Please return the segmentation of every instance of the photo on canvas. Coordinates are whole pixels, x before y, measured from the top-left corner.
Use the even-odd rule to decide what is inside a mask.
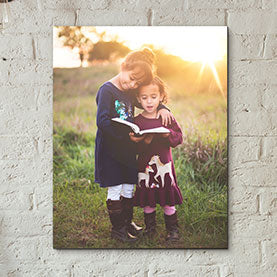
[[[146,26],[54,26],[53,32],[53,248],[61,249],[228,249],[228,145],[227,108],[228,92],[227,57],[228,31],[226,26]]]

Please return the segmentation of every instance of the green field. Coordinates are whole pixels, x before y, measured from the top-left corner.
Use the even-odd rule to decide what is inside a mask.
[[[227,210],[227,121],[226,100],[221,95],[211,94],[185,94],[180,98],[180,91],[176,92],[176,87],[172,83],[171,101],[167,104],[181,126],[184,134],[184,143],[173,150],[174,161],[178,183],[184,199],[183,205],[177,206],[181,238],[179,243],[170,246],[165,243],[165,229],[162,210],[157,207],[157,236],[152,239],[143,238],[134,244],[121,243],[110,238],[110,224],[106,207],[106,190],[94,183],[94,143],[96,131],[96,107],[95,98],[98,87],[117,73],[117,68],[112,65],[101,65],[90,68],[62,69],[54,69],[54,190],[53,194],[54,248],[227,248],[227,233],[228,227]],[[143,209],[135,208],[134,220],[143,227]]]

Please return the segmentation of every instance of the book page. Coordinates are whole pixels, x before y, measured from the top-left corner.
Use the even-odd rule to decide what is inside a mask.
[[[140,131],[139,134],[141,135],[149,133],[159,133],[163,134],[165,133],[169,133],[171,132],[167,129],[163,127],[158,127],[156,128],[148,129]]]
[[[140,131],[139,127],[135,124],[130,122],[129,121],[118,118],[112,118],[112,120],[116,122],[121,123],[130,127],[131,127],[131,128],[137,135]]]

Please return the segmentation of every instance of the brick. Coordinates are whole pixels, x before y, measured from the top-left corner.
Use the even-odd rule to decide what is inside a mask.
[[[277,11],[277,1],[275,0],[262,0],[262,7],[263,9],[267,9]]]
[[[131,11],[129,11],[124,9],[120,9],[118,10],[107,11],[81,10],[79,11],[78,16],[77,24],[75,25],[92,25],[92,21],[94,26],[107,26],[112,25],[125,26],[132,25],[130,26],[143,25],[147,25],[147,16],[143,17],[138,13]],[[112,23],[111,20],[115,20]],[[59,26],[59,24],[55,25]]]
[[[4,59],[0,59],[0,84],[3,83],[1,84],[6,84],[8,82],[10,69],[10,64],[8,60],[4,61],[2,60]]]
[[[260,210],[261,214],[268,215],[272,215],[275,219],[277,215],[277,193],[275,188],[267,188],[263,190],[260,196]]]
[[[228,16],[227,25],[229,26],[233,33],[240,34],[275,34],[277,31],[277,23],[276,19],[277,13],[276,11],[266,10],[255,10],[257,11],[244,12],[228,11]]]
[[[0,257],[0,261],[3,263],[8,263],[9,260],[25,261],[36,260],[38,251],[38,238],[34,237],[35,238],[6,238],[0,242],[1,248],[6,250],[5,251],[5,255],[3,252]],[[28,247],[25,246],[28,245]]]
[[[24,237],[31,236],[46,235],[46,234],[50,235],[52,231],[52,216],[50,212],[43,214],[42,211],[37,212],[33,211],[24,211],[15,213],[10,211],[3,211],[2,213],[1,232],[1,236],[9,236],[11,233],[15,236],[19,236]]]
[[[252,163],[246,164],[239,167],[233,168],[229,174],[232,179],[235,176],[237,176],[240,184],[252,186],[263,187],[276,187],[277,185],[277,176],[276,165],[267,165],[267,163],[258,162],[254,162]]]
[[[273,35],[266,35],[264,50],[264,58],[267,59],[276,59],[277,57],[277,35],[275,34]]]
[[[268,274],[272,273],[271,277],[272,276],[276,276],[277,270],[277,266],[276,262],[277,256],[277,241],[275,236],[274,238],[266,240],[261,241],[261,247],[262,255],[261,268],[265,269],[266,270]],[[274,272],[276,274],[274,275],[273,274]]]
[[[75,11],[66,9],[65,10],[49,9],[41,11],[37,10],[34,14],[30,9],[25,9],[23,5],[24,1],[17,1],[13,3],[17,4],[12,8],[14,20],[13,27],[10,27],[5,30],[5,34],[10,34],[43,33],[49,33],[54,25],[58,26],[65,25],[75,25],[76,16],[75,15]]]
[[[37,62],[25,60],[14,60],[11,62],[10,69],[9,80],[10,84],[14,85],[18,85],[20,84],[24,85],[28,84],[33,86],[35,84],[48,85],[52,84],[52,61],[37,61]]]
[[[16,188],[20,189],[20,187],[26,185],[24,186],[30,185],[34,182],[36,170],[36,167],[32,161],[28,160],[0,160],[0,169],[1,173],[0,178],[0,183],[9,187],[13,186]]]
[[[53,52],[53,44],[52,39],[49,39],[49,36],[36,35],[33,37],[34,41],[36,59],[40,60],[52,60]]]
[[[264,45],[265,35],[242,34],[234,34],[230,29],[229,31],[229,59],[234,60],[254,59],[258,59],[263,57],[264,51]]]
[[[10,34],[0,36],[0,46],[1,44],[0,51],[0,56],[1,58],[10,59],[21,58],[32,59],[33,57],[32,39],[30,35],[23,34],[23,35],[16,36],[16,37]]]
[[[43,183],[45,184],[38,184],[38,187],[37,187],[33,196],[34,198],[34,204],[36,209],[41,210],[48,210],[48,211],[52,209],[52,205],[53,189],[48,183]]]
[[[247,84],[251,85],[256,84],[261,84],[265,83],[270,84],[277,84],[277,63],[274,61],[229,61],[229,68],[232,68],[232,71],[230,73],[230,85],[238,84],[242,84],[246,85]]]
[[[239,10],[244,9],[257,9],[261,8],[261,2],[256,0],[255,1],[251,0],[245,0],[247,1],[241,0],[210,0],[206,1],[198,0],[189,0],[189,8],[214,9],[214,8],[225,9]]]
[[[254,187],[242,185],[239,182],[239,178],[230,178],[229,185],[229,212],[231,212],[235,214],[238,213],[251,215],[256,214],[258,213],[260,208],[259,206],[260,194],[262,193],[262,189]]]
[[[153,21],[153,25],[184,25],[203,26],[201,25],[208,26],[220,26],[225,25],[225,15],[224,10],[215,9],[213,10],[201,10],[203,9],[195,10],[191,10],[191,9],[183,11],[179,11],[178,9],[169,14],[166,10],[162,10],[154,11]]]
[[[30,186],[21,186],[20,190],[15,186],[6,186],[2,184],[0,188],[0,195],[1,209],[4,210],[29,210],[33,209],[33,205],[34,189]]]
[[[276,104],[277,102],[277,92],[276,94],[277,89],[277,85],[275,84],[271,85],[267,85],[263,90],[263,92],[261,101],[261,105],[268,111],[276,112],[277,110]]]
[[[34,143],[32,139],[28,137],[24,136],[17,136],[19,137],[11,136],[0,136],[0,145],[2,146],[0,149],[0,160],[25,160],[29,159],[33,157],[34,147]],[[5,146],[9,145],[9,148],[5,147]]]
[[[257,112],[261,110],[262,108],[262,100],[264,92],[265,89],[263,84],[259,84],[261,85],[241,85],[237,87],[234,87],[230,88],[229,93],[230,97],[229,98],[229,106],[233,108],[229,111],[232,118],[235,113],[243,112],[241,111],[248,112]]]
[[[247,162],[258,161],[260,157],[260,151],[261,138],[257,137],[232,137],[229,142],[229,149],[232,153],[232,161],[235,161],[237,165],[238,164],[242,164]]]
[[[49,262],[47,263],[40,260],[35,260],[31,261],[24,261],[15,263],[11,265],[10,264],[6,265],[7,276],[30,276],[34,277],[47,276],[56,276],[58,277],[71,276],[71,266],[66,263],[66,261],[53,262]]]
[[[264,110],[258,111],[248,111],[246,108],[234,114],[230,113],[229,124],[230,122],[230,132],[232,135],[247,136],[256,136],[260,135],[262,136],[271,135],[275,135],[276,131],[274,125],[274,123],[270,122],[271,114]]]
[[[277,141],[276,137],[265,137],[264,139],[263,137],[262,150],[261,148],[262,154],[262,158],[266,160],[267,164],[275,165],[277,160]]]
[[[19,135],[26,130],[26,135],[33,136],[40,136],[42,131],[45,135],[47,132],[50,136],[51,130],[50,128],[52,124],[51,116],[48,114],[42,114],[40,110],[34,112],[28,111],[24,111],[20,113],[22,114],[12,112],[6,113],[0,118],[0,123],[5,129],[0,130],[0,135]]]
[[[253,243],[257,243],[256,242],[258,238],[269,239],[271,238],[273,232],[275,227],[273,223],[273,220],[271,216],[256,215],[235,214],[235,219],[229,227],[229,231],[234,235],[232,236],[237,236],[243,243],[240,247],[246,247],[246,240],[252,239]],[[241,252],[237,245],[236,247],[238,252],[242,254],[243,252]],[[241,254],[240,258],[245,258]],[[257,263],[259,262],[257,257]]]
[[[85,9],[98,10],[104,10],[109,9],[111,5],[110,1],[106,0],[102,1],[92,0],[93,1],[88,1],[80,0],[82,1],[66,0],[50,0],[48,1],[43,1],[43,5],[42,3],[44,9],[51,9],[55,7],[60,10],[65,10],[69,7],[73,10]]]

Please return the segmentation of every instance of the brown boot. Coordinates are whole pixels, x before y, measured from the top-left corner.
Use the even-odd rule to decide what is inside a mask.
[[[117,239],[123,242],[134,242],[138,239],[134,236],[133,236],[127,232],[127,229],[125,223],[125,218],[124,220],[122,205],[121,200],[112,200],[108,199],[106,202],[109,215],[111,224],[112,224],[111,237],[115,239]]]
[[[121,197],[122,201],[123,213],[127,230],[131,235],[135,236],[139,236],[142,232],[143,228],[139,226],[138,226],[132,221],[133,217],[133,212],[134,200],[133,198],[129,198]]]
[[[156,211],[155,211],[151,213],[144,213],[144,220],[146,227],[143,234],[145,236],[151,236],[156,233]]]
[[[167,235],[166,240],[170,242],[174,242],[179,240],[178,222],[177,216],[177,212],[175,212],[175,213],[169,216],[169,215],[164,214],[165,223],[167,232]]]

